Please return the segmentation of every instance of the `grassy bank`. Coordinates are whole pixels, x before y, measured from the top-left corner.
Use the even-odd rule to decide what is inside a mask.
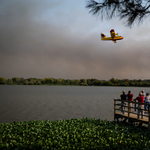
[[[127,124],[112,122],[104,120],[84,118],[82,119],[74,119],[54,121],[31,121],[21,122],[5,123],[0,123],[0,149],[13,149],[18,150],[33,149],[37,150],[46,149],[77,149],[83,150],[92,149],[143,149],[150,148],[150,135],[148,129],[145,127],[140,128],[129,126]]]

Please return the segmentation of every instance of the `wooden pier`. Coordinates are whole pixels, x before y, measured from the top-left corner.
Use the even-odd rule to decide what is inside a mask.
[[[131,107],[130,106],[130,104],[131,102],[118,99],[114,99],[114,120],[117,120],[118,123],[119,121],[128,122],[130,124],[134,124],[136,123],[140,125],[147,124],[148,126],[149,131],[150,129],[150,104],[148,104],[144,103],[144,109],[142,109],[143,111],[143,119],[141,119],[141,115],[140,113],[139,118],[138,120],[137,113],[137,112],[139,108],[138,109],[138,104],[142,104],[137,102],[138,101],[133,101],[132,103],[132,107]],[[121,103],[122,101],[126,103],[126,106],[122,106],[125,107],[125,113],[127,114],[123,114],[122,109],[120,109],[121,107]],[[148,110],[145,110],[145,105],[148,105],[149,109],[149,111],[146,115],[144,112]],[[131,111],[130,113],[130,108],[131,108]]]

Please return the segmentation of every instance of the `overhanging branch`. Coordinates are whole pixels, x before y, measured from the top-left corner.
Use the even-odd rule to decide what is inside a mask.
[[[128,26],[132,26],[135,22],[137,23],[141,22],[146,15],[150,13],[149,9],[150,7],[150,0],[147,1],[147,3],[143,3],[145,2],[141,0],[101,0],[98,2],[95,0],[88,0],[87,3],[86,8],[91,10],[88,11],[94,15],[101,15],[102,17],[106,15],[109,19],[112,19],[114,15],[117,15],[121,19],[125,19],[127,23]]]

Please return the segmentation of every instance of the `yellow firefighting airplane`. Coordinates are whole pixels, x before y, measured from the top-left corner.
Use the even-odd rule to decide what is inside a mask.
[[[102,32],[101,35],[101,40],[110,40],[114,41],[115,44],[116,42],[116,40],[122,40],[124,38],[121,36],[115,36],[119,34],[115,33],[114,29],[111,29],[110,32],[111,37],[106,37]]]

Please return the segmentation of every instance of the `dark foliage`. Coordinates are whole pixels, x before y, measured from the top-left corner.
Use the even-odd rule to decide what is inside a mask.
[[[7,79],[4,77],[0,77],[0,84],[6,84],[11,85],[15,84],[20,85],[71,85],[88,86],[131,86],[146,87],[150,87],[150,79],[144,80],[138,79],[140,80],[133,79],[135,80],[123,79],[118,79],[110,78],[112,79],[105,81],[107,80],[101,80],[90,78],[92,79],[83,79],[77,80],[79,79],[72,80],[68,79],[64,79],[58,78],[60,79],[48,78],[41,79],[35,78],[27,78],[29,79],[19,78],[15,77],[11,79]]]
[[[125,19],[125,24],[131,27],[134,23],[136,23],[138,24],[142,22],[145,17],[147,17],[148,14],[149,16],[150,10],[149,12],[150,4],[150,0],[99,0],[99,2],[98,2],[95,0],[89,0],[88,2],[87,0],[86,8],[91,10],[89,12],[93,14],[94,15],[101,15],[102,19],[104,18],[102,17],[108,17],[106,18],[112,19],[113,16],[116,16],[120,18],[121,19]]]

